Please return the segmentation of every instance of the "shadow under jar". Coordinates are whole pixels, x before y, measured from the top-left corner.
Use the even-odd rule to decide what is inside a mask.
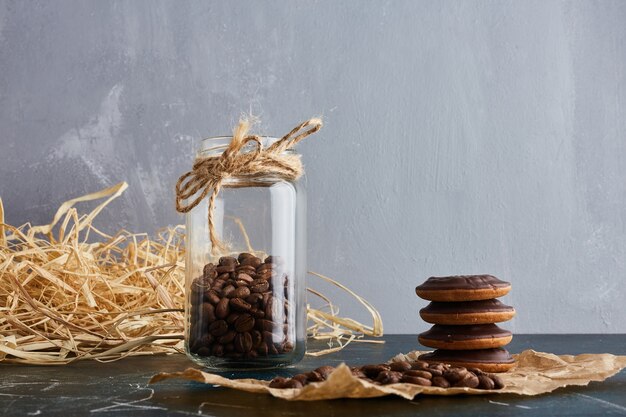
[[[214,369],[255,369],[288,366],[301,360],[306,350],[306,247],[306,194],[301,181],[294,182],[268,175],[258,178],[231,177],[223,180],[220,192],[215,200],[213,218],[218,237],[228,249],[228,253],[213,254],[208,225],[208,197],[186,215],[186,262],[185,349],[191,359],[202,366]],[[218,156],[225,150],[231,137],[216,137],[203,140],[197,157]],[[262,136],[263,147],[267,147],[278,139]],[[249,152],[252,147],[244,147],[241,152]]]

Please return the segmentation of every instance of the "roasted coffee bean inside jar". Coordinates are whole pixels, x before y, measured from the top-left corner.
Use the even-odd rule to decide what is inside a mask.
[[[217,264],[209,263],[204,266],[202,274],[193,280],[190,290],[190,301],[191,309],[190,320],[189,349],[191,353],[200,356],[212,356],[243,360],[284,354],[292,351],[294,344],[293,335],[288,325],[291,312],[290,295],[288,284],[288,275],[283,271],[280,257],[269,256],[263,260],[256,256],[248,253],[242,253],[235,257],[221,257]]]
[[[463,387],[490,390],[502,389],[504,384],[501,378],[497,375],[484,372],[481,369],[458,367],[442,363],[430,363],[419,361],[398,361],[390,364],[373,364],[350,368],[353,376],[377,385],[387,385],[399,383],[406,383],[423,386],[444,388],[457,387]],[[307,373],[298,374],[290,378],[278,377],[273,379],[269,384],[269,388],[300,388],[310,383],[325,381],[335,369],[329,366],[324,366]]]

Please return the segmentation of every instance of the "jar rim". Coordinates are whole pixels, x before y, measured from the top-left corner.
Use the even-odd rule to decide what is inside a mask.
[[[206,156],[221,153],[228,147],[233,137],[225,135],[213,136],[201,139],[198,151],[198,155]],[[281,139],[280,137],[261,135],[256,135],[260,140],[264,149]],[[253,149],[253,144],[249,144],[244,147],[244,150],[249,150]],[[284,151],[288,153],[293,152],[293,149],[289,149]]]

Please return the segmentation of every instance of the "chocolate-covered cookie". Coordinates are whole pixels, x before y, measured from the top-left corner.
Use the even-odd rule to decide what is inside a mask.
[[[482,324],[478,325],[464,325],[460,326],[452,325],[435,325],[429,330],[420,334],[417,338],[422,345],[434,348],[453,350],[465,350],[484,349],[501,347],[507,345],[512,340],[512,333],[493,324]]]
[[[416,292],[418,296],[424,299],[432,301],[442,301],[446,302],[467,301],[490,299],[500,297],[508,293],[511,288],[511,284],[501,280],[491,275],[461,275],[459,276],[437,277],[430,277],[422,284],[416,287]]]
[[[496,323],[511,320],[515,315],[515,310],[513,307],[506,305],[495,299],[483,300],[460,302],[431,302],[427,307],[420,309],[420,315],[423,320],[429,323],[447,325],[462,325],[477,324]]]
[[[487,372],[499,373],[508,371],[515,366],[515,361],[506,349],[500,348],[495,348],[491,349],[467,350],[448,350],[438,349],[432,352],[420,355],[418,359],[429,363],[442,362],[468,368],[477,368]]]

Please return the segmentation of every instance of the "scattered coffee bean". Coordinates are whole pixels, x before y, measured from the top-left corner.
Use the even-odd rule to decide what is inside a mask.
[[[438,387],[444,388],[448,388],[450,387],[450,383],[442,376],[433,376],[432,379],[432,385]]]
[[[393,371],[388,371],[384,370],[380,372],[379,372],[375,380],[380,383],[385,385],[389,384],[398,383],[403,377],[403,376],[401,372]]]
[[[405,361],[398,361],[390,364],[390,370],[395,371],[406,371],[411,369],[411,365],[409,362]]]
[[[493,380],[487,376],[483,374],[479,375],[477,375],[479,383],[478,388],[483,389],[493,389],[495,388],[495,384]]]
[[[433,378],[432,373],[422,370],[408,370],[404,371],[404,374],[408,376],[418,377],[427,379],[431,379]]]
[[[405,383],[427,387],[432,386],[441,388],[464,387],[490,390],[495,389],[501,389],[505,386],[499,376],[480,371],[476,373],[465,368],[441,363],[426,366],[423,362],[407,362],[396,362],[389,364],[376,364],[350,368],[352,375],[358,378],[375,384],[386,385],[400,383]],[[310,372],[298,374],[290,378],[276,377],[270,383],[270,388],[299,388],[308,384],[325,381],[334,370],[332,366],[322,366]]]
[[[389,371],[391,366],[387,365],[377,364],[379,365],[366,365],[361,367],[361,369],[365,374],[368,378],[376,379],[377,378],[379,373],[385,371]]]
[[[335,368],[331,366],[323,366],[315,369],[314,372],[317,372],[324,380],[328,378],[329,375],[333,372]]]
[[[423,386],[431,386],[432,384],[431,380],[417,376],[412,376],[404,374],[401,379],[401,382],[413,384]]]

